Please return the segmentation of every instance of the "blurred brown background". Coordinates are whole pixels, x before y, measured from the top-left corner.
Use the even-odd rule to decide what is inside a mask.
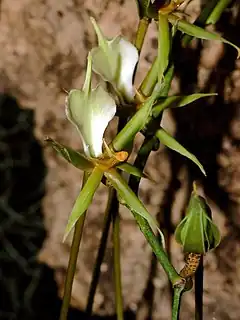
[[[61,297],[71,240],[62,245],[62,238],[67,219],[81,185],[81,173],[66,163],[44,144],[44,137],[48,135],[60,142],[80,149],[80,140],[77,133],[65,118],[64,108],[65,90],[81,87],[85,69],[87,52],[96,44],[96,38],[88,16],[95,17],[105,34],[112,37],[120,33],[132,41],[137,27],[137,14],[135,1],[85,0],[2,0],[0,16],[0,86],[1,90],[0,109],[0,173],[1,177],[0,194],[0,245],[0,283],[3,299],[0,303],[0,319],[57,319],[60,305],[57,292]],[[186,147],[198,157],[208,173],[206,180],[190,161],[162,147],[149,158],[146,171],[157,180],[157,185],[147,181],[141,183],[140,196],[146,204],[151,213],[157,215],[169,239],[172,260],[177,269],[181,269],[183,262],[181,250],[172,237],[174,227],[184,212],[193,180],[197,180],[213,211],[213,217],[224,235],[221,244],[216,250],[205,257],[204,304],[204,319],[231,320],[240,318],[240,258],[239,254],[240,200],[240,158],[239,154],[240,126],[240,63],[236,59],[236,53],[231,47],[215,42],[193,41],[189,49],[176,48],[176,76],[170,93],[216,92],[220,95],[215,99],[203,100],[190,106],[164,115],[163,124]],[[154,261],[150,249],[127,209],[121,208],[121,233],[123,289],[126,318],[149,319],[170,319],[170,295],[168,281],[163,271]],[[96,196],[88,215],[73,290],[72,306],[84,310],[96,252],[101,234],[104,208],[106,201],[106,188],[102,186]],[[112,273],[112,246],[110,238],[102,270],[102,274],[95,301],[95,314],[103,317],[115,315]],[[238,1],[233,1],[215,28],[228,39],[239,45],[240,10]],[[157,52],[156,26],[152,24],[148,33],[137,76],[137,84],[141,80]],[[193,319],[193,292],[184,295],[182,307],[182,319]],[[193,0],[186,9],[193,20],[199,13],[204,2]],[[72,310],[69,319],[74,319],[85,314]],[[114,131],[109,130],[110,137]]]

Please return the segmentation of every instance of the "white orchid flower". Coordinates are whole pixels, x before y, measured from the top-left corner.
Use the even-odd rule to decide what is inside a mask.
[[[135,94],[135,91],[133,85],[133,76],[136,64],[138,60],[138,52],[135,46],[120,36],[118,36],[108,41],[103,35],[100,29],[95,20],[96,19],[91,18],[92,22],[98,38],[98,47],[92,49],[91,52],[93,60],[93,68],[94,72],[100,75],[104,81],[110,82],[121,101],[132,102]]]
[[[102,153],[102,149],[103,137],[105,129],[116,113],[116,104],[114,100],[101,86],[97,86],[95,89],[91,89],[92,67],[92,59],[89,53],[85,82],[82,90],[74,89],[69,92],[66,101],[66,114],[68,119],[77,127],[82,139],[85,154],[89,157],[98,158]]]

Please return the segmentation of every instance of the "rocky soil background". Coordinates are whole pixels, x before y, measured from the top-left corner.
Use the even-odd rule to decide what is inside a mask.
[[[137,13],[134,1],[85,0],[2,0],[0,16],[0,86],[2,93],[11,93],[26,110],[32,110],[35,123],[34,133],[43,150],[47,173],[45,181],[46,189],[42,205],[46,236],[38,256],[39,261],[53,268],[60,297],[62,293],[70,248],[71,238],[63,244],[62,239],[65,226],[74,201],[81,187],[81,173],[56,156],[54,152],[45,146],[43,137],[48,136],[73,147],[80,148],[80,138],[65,118],[64,109],[65,91],[82,85],[87,53],[96,43],[96,38],[88,16],[95,17],[105,34],[110,37],[120,34],[133,41],[137,25]],[[156,184],[146,181],[141,182],[140,196],[153,214],[157,215],[168,232],[172,260],[179,271],[184,263],[180,248],[172,238],[172,228],[183,212],[193,180],[197,179],[213,210],[213,215],[223,234],[222,243],[216,251],[205,258],[204,309],[204,319],[234,320],[239,319],[240,279],[239,233],[240,223],[240,160],[239,152],[240,128],[240,64],[233,49],[218,43],[194,42],[190,48],[179,51],[176,69],[177,73],[171,92],[191,93],[197,90],[219,92],[215,100],[202,101],[187,108],[164,114],[164,127],[173,132],[181,143],[198,156],[208,172],[208,179],[203,179],[197,170],[189,161],[163,148],[152,154],[148,162],[146,171],[158,180]],[[168,281],[160,267],[156,266],[149,247],[128,211],[122,208],[121,237],[123,288],[125,309],[135,311],[139,320],[149,316],[153,319],[170,319],[170,298]],[[95,198],[88,215],[73,288],[72,305],[80,310],[84,309],[93,266],[100,237],[107,190],[102,186]],[[94,312],[103,316],[114,314],[114,291],[112,275],[112,247],[110,238],[102,270],[102,274],[95,301]],[[226,11],[216,28],[227,38],[239,45],[240,12],[239,4]],[[155,26],[151,25],[141,59],[141,69],[138,73],[137,84],[141,80],[156,53],[157,42]],[[193,319],[193,293],[187,293],[183,300],[182,319]],[[188,12],[192,18],[196,17],[203,3],[196,0],[189,3]],[[16,204],[16,211],[22,211]],[[30,148],[24,152],[32,153]],[[110,129],[109,136],[114,133]],[[20,118],[20,124],[25,122]]]

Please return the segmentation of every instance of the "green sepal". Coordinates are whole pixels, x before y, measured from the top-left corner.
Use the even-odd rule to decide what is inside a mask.
[[[84,186],[76,200],[70,216],[68,222],[67,226],[65,230],[63,241],[63,243],[73,228],[77,221],[81,216],[88,208],[92,201],[94,195],[97,189],[101,182],[103,176],[103,172],[100,168],[96,167],[95,167],[84,185]]]
[[[211,218],[208,217],[207,231],[208,237],[208,246],[211,250],[211,248],[215,248],[220,244],[221,238],[220,232],[217,226],[212,222]]]
[[[51,145],[54,150],[66,160],[74,166],[79,169],[89,172],[93,170],[94,166],[92,162],[85,157],[85,155],[71,148],[61,144],[54,140],[49,137],[48,137],[44,140]]]
[[[230,45],[236,49],[238,54],[238,58],[240,55],[240,48],[234,44],[219,35],[220,34],[213,33],[193,24],[190,23],[185,20],[181,19],[175,15],[171,13],[168,17],[169,22],[174,25],[177,25],[178,30],[179,30],[184,33],[197,38],[205,40],[213,40],[220,41],[222,42]]]
[[[148,175],[147,175],[138,168],[131,164],[126,162],[122,163],[121,163],[116,166],[116,168],[120,169],[122,171],[140,178],[145,178],[149,179]]]
[[[210,250],[215,248],[219,245],[221,237],[219,231],[217,227],[212,221],[210,216],[211,212],[209,207],[203,197],[199,196],[193,190],[190,200],[185,218],[180,222],[175,231],[175,237],[176,241],[182,245],[184,252],[199,253],[203,254]]]
[[[184,156],[192,161],[198,166],[202,173],[206,176],[206,173],[202,165],[196,157],[195,155],[194,155],[185,148],[178,142],[167,132],[162,128],[158,130],[155,135],[159,139],[162,144]]]
[[[158,224],[157,220],[153,217],[152,217],[143,204],[132,190],[128,185],[124,178],[114,169],[110,169],[110,170],[105,172],[104,174],[105,176],[113,187],[114,187],[118,194],[121,199],[121,203],[125,205],[129,210],[137,214],[146,219],[153,230],[157,229],[158,228]]]
[[[158,117],[162,111],[168,108],[174,108],[183,107],[199,99],[217,95],[217,93],[195,93],[197,94],[193,94],[185,96],[174,96],[166,97],[158,99],[158,100],[157,104],[153,107],[152,112],[154,118]]]

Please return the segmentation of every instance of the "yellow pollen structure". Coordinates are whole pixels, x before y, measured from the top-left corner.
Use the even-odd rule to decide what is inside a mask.
[[[104,143],[106,151],[105,156],[101,157],[103,158],[94,159],[95,164],[100,167],[103,171],[106,171],[110,169],[120,162],[124,162],[128,157],[128,152],[124,151],[116,152],[116,153],[111,150],[106,144],[104,141]]]

